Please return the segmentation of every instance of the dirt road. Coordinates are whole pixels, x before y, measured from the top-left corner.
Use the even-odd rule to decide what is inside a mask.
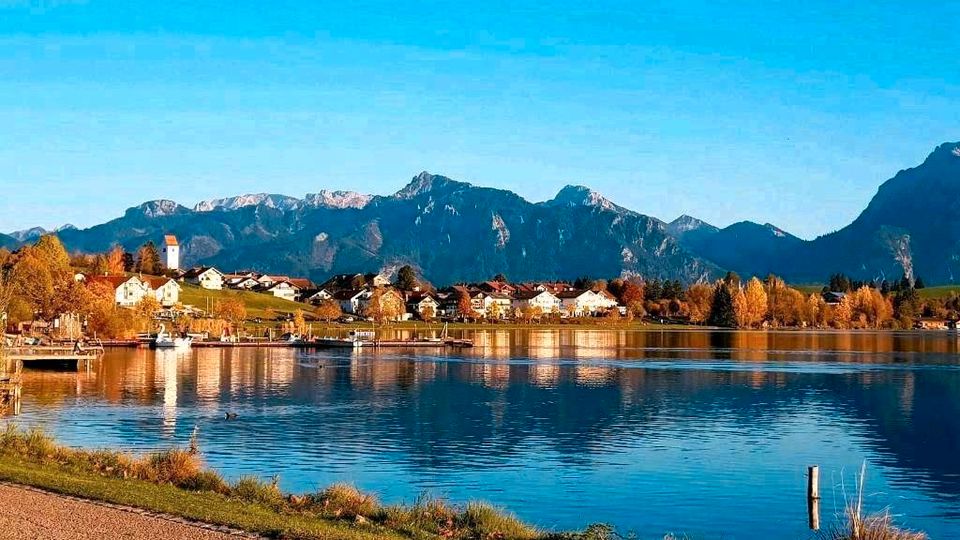
[[[108,539],[143,540],[179,539],[190,540],[237,540],[238,536],[159,516],[146,514],[139,511],[114,507],[14,486],[0,484],[0,539],[36,540],[104,540]]]

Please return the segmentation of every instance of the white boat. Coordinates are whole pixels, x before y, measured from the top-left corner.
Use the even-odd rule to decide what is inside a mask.
[[[153,346],[156,348],[169,349],[182,349],[191,347],[192,341],[192,337],[174,337],[166,332],[166,327],[162,324],[160,326],[160,330],[153,342]]]

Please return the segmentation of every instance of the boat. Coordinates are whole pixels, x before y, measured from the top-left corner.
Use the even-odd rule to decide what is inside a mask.
[[[161,324],[160,326],[160,330],[152,342],[152,346],[159,349],[181,349],[190,348],[192,341],[192,337],[174,337],[166,332],[165,325]]]
[[[366,346],[371,346],[376,343],[375,336],[375,332],[369,331],[351,331],[347,338],[333,337],[323,337],[315,339],[315,345],[322,347],[349,348],[356,348]]]

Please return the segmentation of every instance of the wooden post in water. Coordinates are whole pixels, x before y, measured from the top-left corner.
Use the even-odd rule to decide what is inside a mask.
[[[808,484],[807,488],[808,510],[808,516],[809,528],[814,531],[820,530],[820,496],[819,473],[819,467],[815,465],[808,467]]]

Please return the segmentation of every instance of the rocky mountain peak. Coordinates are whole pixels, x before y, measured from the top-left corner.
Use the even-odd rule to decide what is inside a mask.
[[[194,211],[201,212],[207,212],[221,210],[230,211],[235,210],[249,206],[259,206],[261,205],[282,210],[288,210],[297,206],[300,201],[295,198],[284,195],[261,193],[256,194],[248,194],[231,197],[201,201],[194,206]]]
[[[559,191],[553,199],[544,203],[546,206],[557,207],[573,207],[580,206],[600,208],[610,210],[618,210],[622,209],[599,193],[585,186],[579,185],[567,185]]]
[[[354,208],[358,209],[363,208],[372,200],[373,196],[352,191],[340,191],[322,190],[317,193],[306,195],[303,202],[309,206],[333,208]]]
[[[425,193],[429,193],[452,188],[468,187],[471,185],[461,182],[455,181],[443,176],[437,175],[433,175],[425,170],[417,175],[403,188],[394,195],[395,198],[402,199],[409,199],[414,198]]]
[[[668,224],[668,232],[675,235],[681,235],[690,231],[705,230],[718,231],[718,228],[704,221],[689,215],[683,214]]]
[[[161,199],[146,202],[134,208],[128,209],[127,214],[140,214],[148,218],[154,218],[172,215],[189,211],[188,209],[171,200]]]

